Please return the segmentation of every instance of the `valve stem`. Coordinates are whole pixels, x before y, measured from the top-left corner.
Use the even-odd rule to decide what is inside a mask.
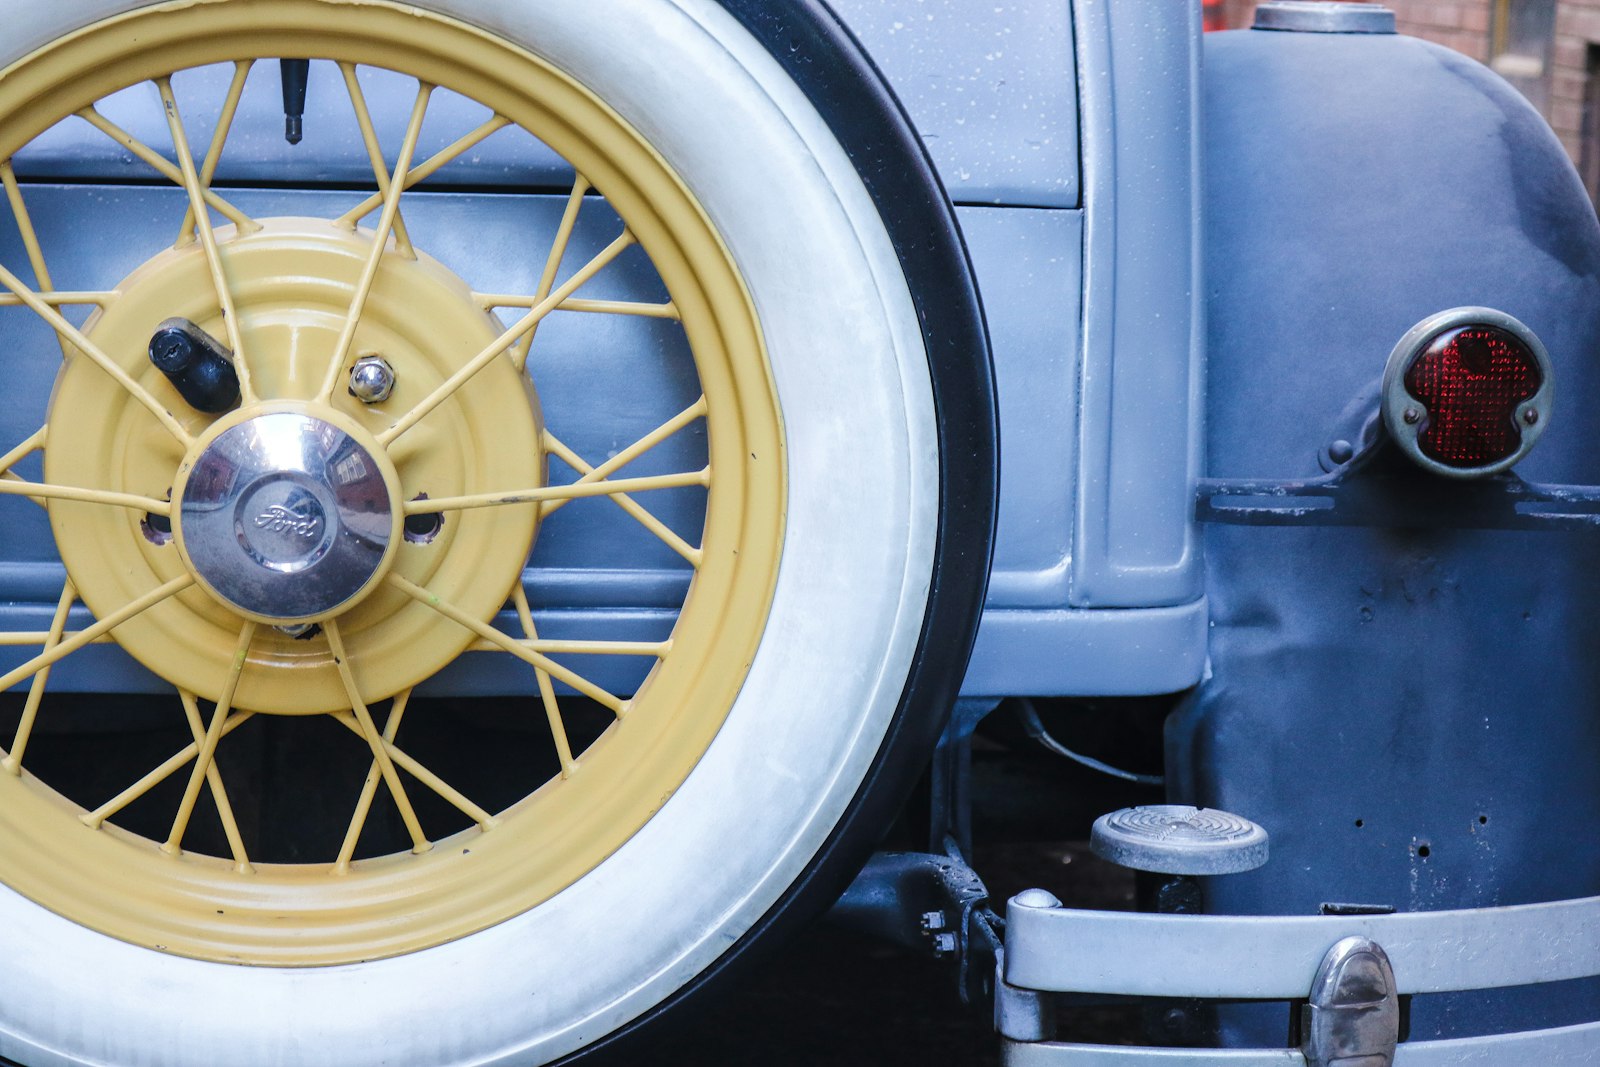
[[[303,134],[303,123],[310,61],[305,59],[280,59],[280,69],[285,120],[285,139],[292,146],[301,142]]]

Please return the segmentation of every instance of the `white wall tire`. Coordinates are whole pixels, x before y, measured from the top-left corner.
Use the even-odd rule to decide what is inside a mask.
[[[909,680],[923,659],[941,552],[942,427],[925,330],[892,235],[839,138],[782,66],[723,6],[701,0],[569,0],[535,5],[507,0],[424,0],[416,6],[471,23],[543,56],[600,95],[655,146],[707,211],[741,271],[759,313],[786,429],[788,494],[781,567],[766,630],[741,692],[713,744],[680,789],[643,828],[589,874],[545,903],[488,929],[408,955],[336,967],[240,967],[175,956],[129,944],[75,924],[7,888],[0,893],[0,1055],[31,1065],[92,1063],[186,1065],[546,1063],[585,1048],[679,993],[759,923],[805,873],[855,803],[904,707]],[[0,60],[6,64],[79,27],[144,4],[102,0],[67,10],[27,3],[0,4],[12,29]],[[981,599],[981,579],[963,600]]]

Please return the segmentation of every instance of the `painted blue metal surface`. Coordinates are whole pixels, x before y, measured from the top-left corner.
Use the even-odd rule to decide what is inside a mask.
[[[1001,452],[1001,504],[988,599],[991,608],[1062,608],[1068,603],[1078,451],[1077,426],[1083,219],[1080,211],[962,208],[957,211],[986,303],[1004,442]]]
[[[1084,323],[1079,433],[1082,437],[1071,604],[1078,607],[1139,607],[1193,603],[1201,594],[1200,552],[1191,516],[1191,492],[1199,470],[1204,338],[1200,278],[1199,6],[1176,7],[1168,0],[1078,0],[1074,7],[1080,70],[1086,225]]]
[[[925,142],[952,199],[958,204],[981,203],[1068,208],[1079,203],[1078,126],[1076,82],[1069,0],[922,0],[886,3],[881,0],[834,0],[831,5],[863,43],[903,103]]]
[[[1600,595],[1600,546],[1590,534],[1352,528],[1296,529],[1213,526],[1206,529],[1207,587],[1212,607],[1211,676],[1167,728],[1171,798],[1234,811],[1262,823],[1273,836],[1274,859],[1260,871],[1215,880],[1206,888],[1208,911],[1247,915],[1314,914],[1323,901],[1366,903],[1417,911],[1523,904],[1600,893],[1600,861],[1583,828],[1600,821],[1600,729],[1593,713],[1600,625],[1590,607]],[[1518,472],[1531,479],[1587,484],[1600,481],[1592,444],[1600,428],[1600,224],[1559,144],[1533,109],[1488,70],[1456,54],[1410,38],[1245,32],[1211,36],[1207,43],[1208,473],[1215,478],[1292,478],[1312,475],[1346,405],[1380,375],[1392,344],[1418,319],[1466,303],[1500,308],[1530,324],[1553,354],[1557,393],[1550,430]],[[1419,997],[1410,1014],[1414,1038],[1452,1037],[1593,1021],[1600,985],[1592,980],[1550,987]],[[1230,1044],[1267,1044],[1281,1037],[1281,1012],[1234,1008],[1223,1013]]]
[[[919,0],[913,3],[843,0],[832,5],[874,58],[912,116],[955,202],[1072,208],[1080,200],[1075,65],[1068,0]],[[291,147],[284,140],[276,64],[263,64],[251,77],[217,179],[230,185],[277,181],[290,163],[304,180],[364,186],[372,180],[359,132],[338,71],[329,64],[313,64],[307,88],[308,108],[301,144]],[[470,168],[447,169],[441,181],[513,189],[570,185],[571,171],[558,157],[518,129],[496,133],[473,151]],[[104,180],[107,141],[84,122],[63,122],[17,157],[20,174]],[[397,143],[410,108],[414,81],[390,72],[362,67],[360,81],[384,143]],[[417,151],[421,160],[489,117],[488,110],[448,90],[437,91]],[[153,146],[168,143],[156,87],[147,83],[107,99],[102,113]],[[223,99],[232,70],[221,66],[178,73],[173,86],[181,101]],[[194,141],[203,145],[211,134],[212,109],[188,106]],[[123,153],[117,165],[138,176],[144,166]]]

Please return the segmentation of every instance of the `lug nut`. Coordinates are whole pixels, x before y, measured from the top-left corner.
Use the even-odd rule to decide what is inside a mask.
[[[396,375],[391,365],[379,355],[369,354],[358,358],[351,369],[350,376],[349,393],[366,404],[379,403],[389,398],[396,384]]]
[[[278,625],[273,628],[293,639],[298,639],[311,635],[313,631],[320,629],[319,625],[315,623],[301,623],[295,624]]]

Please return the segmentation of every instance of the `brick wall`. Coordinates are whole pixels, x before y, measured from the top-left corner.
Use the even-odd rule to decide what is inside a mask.
[[[1560,0],[1557,11],[1550,113],[1547,117],[1576,162],[1579,158],[1584,92],[1588,74],[1588,53],[1591,45],[1600,45],[1600,0]]]
[[[1395,11],[1398,32],[1423,38],[1452,48],[1481,62],[1487,62],[1489,52],[1490,0],[1394,0],[1386,5]]]

